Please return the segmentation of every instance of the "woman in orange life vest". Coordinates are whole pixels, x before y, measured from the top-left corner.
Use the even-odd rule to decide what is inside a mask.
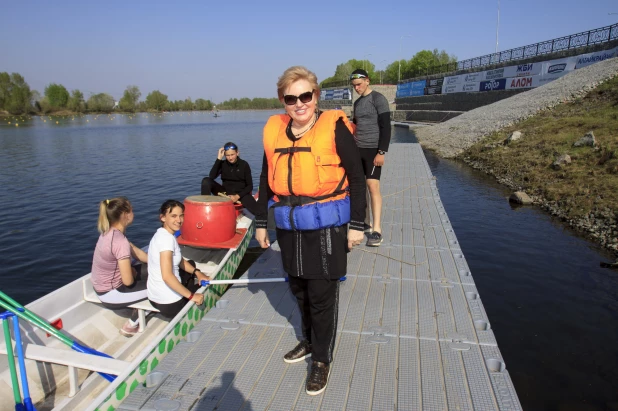
[[[347,267],[347,252],[363,240],[365,205],[365,184],[360,157],[345,113],[338,110],[319,112],[317,106],[320,90],[315,74],[304,67],[296,66],[286,70],[277,82],[277,94],[287,113],[270,117],[264,129],[264,157],[259,189],[258,212],[256,216],[256,238],[263,249],[270,246],[267,232],[268,202],[273,203],[278,243],[280,248],[284,269],[288,275],[290,289],[297,299],[302,317],[303,340],[283,357],[286,364],[299,362],[308,356],[312,356],[312,365],[305,391],[310,395],[317,395],[326,389],[335,341],[337,322],[339,279],[345,275]]]

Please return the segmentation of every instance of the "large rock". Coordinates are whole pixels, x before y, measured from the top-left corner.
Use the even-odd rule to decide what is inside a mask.
[[[571,158],[568,154],[564,154],[558,157],[557,157],[555,161],[553,162],[552,167],[553,169],[557,170],[561,169],[564,165],[572,163],[571,162]]]
[[[533,202],[531,198],[524,192],[520,191],[516,192],[515,192],[509,197],[509,201],[512,202],[519,204],[525,205],[532,204]]]
[[[590,131],[587,133],[581,138],[572,145],[575,147],[580,147],[585,146],[596,147],[597,145],[596,139],[592,131]]]
[[[521,131],[515,131],[507,138],[506,142],[507,144],[518,140],[522,138],[522,134]]]

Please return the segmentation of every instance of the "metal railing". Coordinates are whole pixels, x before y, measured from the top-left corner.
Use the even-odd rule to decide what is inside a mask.
[[[492,65],[515,60],[525,59],[541,55],[603,43],[618,40],[618,23],[613,25],[575,34],[516,48],[469,59],[448,64],[429,67],[425,69],[417,70],[403,81],[418,77],[451,72]]]

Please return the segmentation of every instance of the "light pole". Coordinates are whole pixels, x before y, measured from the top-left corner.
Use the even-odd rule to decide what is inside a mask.
[[[371,54],[367,54],[364,56],[363,63],[363,70],[365,70],[365,63],[366,57],[373,55]]]
[[[400,81],[401,75],[401,65],[402,47],[402,42],[403,38],[408,37],[413,37],[410,35],[402,35],[400,38],[400,49],[399,58],[400,56],[399,63],[398,78],[398,82]]]
[[[382,84],[382,74],[384,70],[380,70],[380,84]],[[377,64],[382,65],[382,63],[388,61],[385,59],[381,61]]]
[[[497,55],[498,51],[499,28],[500,18],[500,0],[498,0],[497,22],[496,37],[496,47],[495,52]]]

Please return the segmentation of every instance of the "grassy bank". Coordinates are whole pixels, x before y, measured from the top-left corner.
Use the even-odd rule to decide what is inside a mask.
[[[472,166],[484,170],[512,188],[524,191],[533,197],[536,202],[573,226],[589,233],[607,247],[617,250],[618,190],[618,77],[604,83],[584,97],[558,106],[498,132],[477,143],[458,157]],[[599,147],[576,147],[572,145],[589,131],[593,131]],[[557,170],[551,164],[562,154],[569,154],[572,162]],[[517,130],[522,131],[522,139],[508,144],[504,142],[512,132]]]

